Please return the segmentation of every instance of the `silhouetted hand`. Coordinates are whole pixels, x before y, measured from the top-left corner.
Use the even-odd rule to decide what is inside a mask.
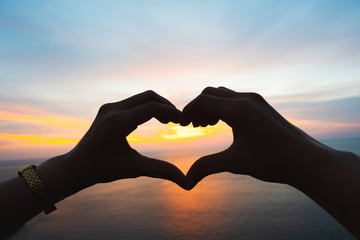
[[[169,101],[152,91],[147,91],[119,102],[106,104],[101,107],[91,127],[85,135],[73,150],[66,154],[65,164],[71,175],[77,177],[76,181],[80,182],[85,187],[98,183],[108,182],[125,178],[132,178],[143,176],[166,179],[176,183],[183,188],[186,188],[186,180],[184,175],[177,167],[170,163],[146,157],[140,154],[129,146],[126,137],[140,125],[154,117],[163,123],[174,122],[179,124],[181,112],[172,105]]]
[[[147,91],[122,101],[103,105],[100,109],[90,128],[78,144],[68,153],[51,158],[37,166],[36,171],[44,185],[46,189],[46,195],[52,203],[56,203],[92,185],[127,178],[132,178],[143,176],[166,179],[175,182],[181,187],[187,189],[187,182],[183,173],[175,166],[167,162],[154,159],[143,156],[129,146],[126,137],[141,124],[154,117],[163,123],[173,122],[179,123],[181,116],[181,112],[167,100],[152,91]],[[0,183],[0,191],[4,197],[0,197],[0,210],[1,214],[0,221],[0,240],[12,233],[31,218],[44,210],[22,177],[17,176],[6,181]]]
[[[229,172],[239,174],[246,174],[265,181],[295,184],[300,174],[311,174],[320,166],[322,157],[316,158],[330,148],[321,144],[287,121],[259,95],[255,93],[239,93],[222,87],[218,88],[208,87],[195,99],[184,108],[181,125],[185,126],[192,122],[195,127],[216,124],[220,118],[233,129],[233,143],[229,148],[221,152],[203,157],[196,161],[187,173],[187,178],[190,190],[202,179],[211,174],[222,172]]]
[[[75,148],[68,153],[54,157],[40,164],[36,170],[46,189],[47,196],[55,203],[60,201],[91,185],[126,178],[145,176],[167,179],[188,190],[192,188],[202,179],[211,174],[225,171],[240,174],[247,174],[262,180],[290,184],[306,194],[332,215],[360,240],[360,209],[359,205],[360,197],[360,158],[352,153],[335,150],[320,143],[287,121],[266,102],[260,95],[253,93],[238,93],[225,88],[206,88],[199,96],[185,107],[182,113],[167,100],[150,90],[117,103],[106,104],[102,106],[91,127]],[[185,176],[179,169],[170,163],[143,156],[129,146],[126,137],[141,124],[154,117],[163,123],[172,122],[188,125],[191,121],[195,127],[215,124],[221,119],[233,128],[234,141],[229,148],[219,153],[203,157],[196,161]],[[0,184],[0,191],[5,197],[0,198],[1,225],[0,238],[8,236],[23,224],[43,210],[30,190],[21,177],[14,177]]]

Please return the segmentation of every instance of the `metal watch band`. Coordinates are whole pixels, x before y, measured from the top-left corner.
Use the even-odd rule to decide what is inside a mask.
[[[56,207],[47,195],[45,186],[39,177],[36,171],[36,166],[34,165],[28,165],[18,171],[18,175],[22,177],[25,181],[35,196],[37,201],[41,207],[44,211],[45,215],[50,213],[56,209]]]

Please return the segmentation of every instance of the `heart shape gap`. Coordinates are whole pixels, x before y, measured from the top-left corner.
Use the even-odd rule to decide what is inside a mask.
[[[175,165],[185,174],[191,166],[198,158],[224,150],[232,143],[233,138],[231,129],[228,125],[221,121],[217,124],[213,126],[201,127],[194,128],[191,124],[184,127],[174,123],[163,124],[154,119],[153,119],[141,125],[127,137],[127,139],[132,148],[133,148],[143,155],[154,158],[170,162]]]

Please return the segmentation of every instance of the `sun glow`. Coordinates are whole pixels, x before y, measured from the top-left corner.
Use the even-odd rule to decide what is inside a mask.
[[[225,126],[225,124],[220,123],[213,126],[199,127],[195,128],[191,126],[182,126],[173,123],[169,123],[164,130],[154,130],[154,132],[148,136],[150,134],[140,135],[142,130],[139,130],[140,133],[133,133],[128,136],[127,139],[130,143],[139,143],[158,142],[163,141],[167,142],[174,141],[182,141],[189,140],[201,137],[211,136],[220,133],[230,132],[231,130],[230,128]]]

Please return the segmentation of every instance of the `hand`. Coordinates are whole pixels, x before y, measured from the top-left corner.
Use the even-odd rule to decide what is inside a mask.
[[[222,172],[229,172],[239,174],[246,174],[265,181],[295,184],[300,174],[312,174],[321,164],[322,156],[329,148],[321,144],[287,121],[259,95],[255,93],[239,93],[222,87],[218,88],[208,87],[195,99],[184,108],[181,122],[183,126],[193,123],[194,127],[212,125],[216,124],[221,119],[233,129],[233,143],[229,148],[221,152],[203,157],[196,161],[187,173],[187,178],[190,190],[202,179],[211,174]]]
[[[149,158],[140,154],[135,150],[131,148],[126,139],[126,137],[140,125],[154,117],[163,123],[173,122],[179,123],[181,116],[181,112],[172,105],[169,101],[152,91],[147,91],[119,102],[106,104],[101,107],[91,127],[75,148],[66,154],[65,161],[66,169],[85,187],[98,183],[108,182],[125,178],[133,178],[141,176],[146,176],[166,179],[175,182],[182,188],[186,188],[186,180],[184,174],[174,165],[167,162]]]

